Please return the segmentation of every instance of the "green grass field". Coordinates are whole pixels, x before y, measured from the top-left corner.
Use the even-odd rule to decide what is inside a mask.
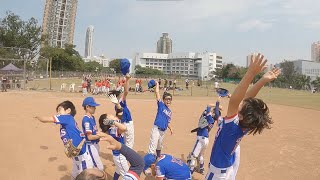
[[[268,103],[307,108],[313,109],[320,110],[320,94],[318,93],[313,94],[309,91],[302,91],[285,89],[264,87],[258,95],[258,99],[259,97]],[[171,91],[177,99],[191,98],[206,97],[216,97],[217,95],[213,87],[213,82],[207,84],[203,84],[203,87],[194,86],[188,90],[185,90],[184,84],[184,80],[178,80],[177,86],[183,88],[183,91]],[[52,91],[60,91],[60,87],[62,83],[67,83],[67,91],[69,87],[69,84],[74,83],[76,84],[76,91],[80,90],[79,86],[81,85],[81,78],[77,79],[52,79],[51,83],[52,85]],[[27,90],[31,88],[44,91],[49,90],[49,79],[43,79],[37,80],[29,81],[27,85]],[[219,86],[228,89],[232,93],[237,85],[233,84],[227,83],[223,83]],[[141,94],[133,95],[133,98],[152,98],[154,97],[153,93],[146,92],[142,97]],[[135,87],[135,79],[130,80],[130,87]],[[143,87],[146,88],[147,86],[147,81],[143,79]],[[113,79],[113,83],[115,82]]]

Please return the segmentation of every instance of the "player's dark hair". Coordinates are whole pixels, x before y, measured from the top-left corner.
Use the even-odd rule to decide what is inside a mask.
[[[121,93],[121,91],[115,90],[111,90],[111,92],[110,90],[108,94],[110,95],[114,95],[118,98]]]
[[[258,131],[260,135],[264,128],[269,129],[271,129],[271,124],[273,124],[272,118],[269,115],[269,109],[267,105],[260,99],[254,98],[248,98],[244,100],[243,99],[243,104],[241,109],[239,113],[242,117],[242,121],[241,119],[239,123],[241,128],[243,128],[248,131],[246,132],[249,134],[253,133],[254,136]]]
[[[99,118],[99,125],[102,131],[102,132],[107,133],[108,133],[108,131],[111,126],[110,125],[106,125],[103,123],[104,119],[107,119],[107,114],[102,114]]]
[[[166,97],[171,97],[172,99],[172,95],[170,93],[166,92],[165,92],[164,91],[162,99],[164,100]]]
[[[63,102],[57,105],[56,110],[57,112],[59,107],[65,108],[63,109],[66,110],[70,108],[71,112],[70,111],[70,115],[75,116],[76,114],[76,110],[74,104],[70,101],[66,100],[68,101],[63,101]]]

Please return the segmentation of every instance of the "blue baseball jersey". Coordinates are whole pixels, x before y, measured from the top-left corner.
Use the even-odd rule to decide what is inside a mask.
[[[226,168],[232,166],[234,162],[235,158],[235,154],[234,152],[237,147],[239,144],[242,138],[245,134],[241,127],[239,125],[239,118],[237,114],[235,116],[229,117],[224,118],[217,132],[212,150],[210,159],[210,163],[214,166],[218,168]]]
[[[191,179],[191,175],[189,167],[181,160],[173,157],[173,156],[166,154],[162,154],[159,158],[157,163],[156,164],[156,177],[162,177],[166,179],[184,180]]]
[[[85,133],[86,141],[89,142],[94,143],[98,143],[99,141],[99,139],[95,140],[89,140],[87,135],[89,134],[96,135],[98,130],[94,116],[91,117],[87,115],[86,114],[83,118],[82,123],[83,132]]]
[[[109,135],[111,135],[114,139],[123,144],[125,144],[124,135],[119,133],[118,130],[118,128],[116,127],[110,127],[108,131]],[[112,152],[114,156],[118,156],[120,155],[120,151],[118,150],[112,150]]]
[[[123,109],[123,113],[121,121],[121,123],[130,123],[128,122],[132,121],[132,119],[130,111],[127,105],[126,100],[122,101],[124,100],[120,101],[120,104]],[[116,106],[115,109],[116,111]]]
[[[207,120],[208,124],[208,126],[210,126],[211,129],[214,123],[214,120],[212,116],[211,109],[211,107],[207,107],[205,111],[202,114],[199,120],[199,121],[203,118],[205,118]],[[197,136],[200,136],[209,137],[209,131],[208,127],[204,127],[205,128],[199,128],[197,132]]]
[[[171,111],[163,102],[164,101],[158,100],[160,101],[157,101],[158,108],[156,118],[154,124],[154,125],[158,126],[159,129],[163,131],[165,131],[168,127],[169,122],[170,124],[172,112]]]
[[[72,139],[72,142],[75,147],[77,147],[80,143],[83,140],[84,136],[83,132],[79,130],[77,123],[72,115],[57,115],[55,116],[54,117],[54,121],[56,124],[60,124],[60,136],[62,140],[64,145],[66,144],[69,139]],[[83,145],[79,154],[80,155],[81,155],[86,152],[86,147],[87,146]]]

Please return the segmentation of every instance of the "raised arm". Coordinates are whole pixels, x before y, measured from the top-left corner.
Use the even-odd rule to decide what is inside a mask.
[[[126,74],[125,79],[126,77],[126,80],[124,86],[124,92],[122,98],[123,101],[125,101],[127,96],[129,92],[129,81],[131,77],[129,74]]]
[[[251,87],[247,93],[246,92],[245,98],[251,98],[255,97],[263,86],[269,82],[270,82],[277,78],[281,73],[281,69],[277,68],[272,68],[274,69],[270,70],[264,74],[262,78],[257,82],[256,82],[252,88]]]
[[[156,80],[155,82],[155,90],[156,100],[159,101],[161,100],[159,86],[159,84]]]
[[[245,95],[250,83],[251,83],[255,76],[266,68],[265,65],[267,61],[268,60],[264,60],[264,56],[259,54],[256,56],[251,56],[251,63],[248,70],[236,88],[233,94],[230,99],[228,107],[227,116],[228,117],[238,113],[238,108],[242,100],[244,99]]]
[[[53,116],[49,117],[50,116],[35,116],[34,118],[38,120],[43,123],[54,123],[55,121]]]

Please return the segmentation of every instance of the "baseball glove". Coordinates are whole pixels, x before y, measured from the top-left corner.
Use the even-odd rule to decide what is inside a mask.
[[[114,120],[104,119],[103,118],[102,122],[99,122],[99,125],[102,131],[102,132],[107,133],[108,133],[108,131],[111,126],[115,124],[115,121]]]
[[[65,145],[64,148],[65,146],[65,153],[68,158],[72,158],[73,157],[78,156],[85,141],[85,139],[83,139],[77,147],[74,146],[72,142],[72,139],[69,139]]]
[[[199,128],[203,128],[208,126],[208,123],[205,116],[201,116],[199,120],[198,126]]]

